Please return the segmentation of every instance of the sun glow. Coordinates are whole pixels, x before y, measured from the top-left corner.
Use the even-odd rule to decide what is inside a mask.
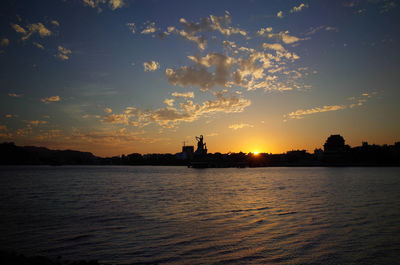
[[[258,155],[259,153],[259,151],[254,151],[253,153],[254,155]]]

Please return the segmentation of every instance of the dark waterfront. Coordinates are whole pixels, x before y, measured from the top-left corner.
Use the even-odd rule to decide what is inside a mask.
[[[67,260],[96,259],[102,262],[130,264],[135,263],[205,264],[221,263],[245,264],[398,264],[400,252],[400,167],[352,168],[285,168],[207,169],[197,170],[184,167],[70,166],[53,167],[43,166],[27,167],[0,167],[0,208],[2,215],[0,219],[0,249],[14,251],[27,255],[61,256]]]

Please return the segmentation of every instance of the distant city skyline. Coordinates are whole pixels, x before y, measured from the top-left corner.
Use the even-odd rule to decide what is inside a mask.
[[[240,152],[281,153],[294,149],[312,150],[322,147],[329,134],[341,134],[349,146],[357,146],[366,141],[371,144],[393,144],[400,139],[400,94],[398,73],[400,69],[400,9],[398,1],[382,0],[370,1],[150,1],[110,0],[4,1],[0,4],[0,94],[0,142],[14,142],[18,145],[43,146],[54,149],[71,149],[90,152],[99,156],[110,156],[133,153],[176,153],[181,151],[182,143],[196,145],[195,136],[204,135],[209,152]]]

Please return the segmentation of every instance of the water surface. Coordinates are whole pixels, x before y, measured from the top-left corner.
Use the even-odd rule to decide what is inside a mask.
[[[12,250],[29,255],[61,256],[67,259],[97,259],[102,262],[120,263],[225,264],[400,264],[400,168],[285,168],[207,169],[199,170],[182,167],[67,166],[57,167],[0,167],[0,249]]]

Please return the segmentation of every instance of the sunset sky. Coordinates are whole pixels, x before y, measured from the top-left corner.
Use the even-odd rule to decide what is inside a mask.
[[[362,141],[379,144],[392,144],[400,139],[400,2],[391,0],[339,1],[265,1],[257,0],[245,1],[215,0],[211,1],[67,0],[18,1],[4,0],[0,2],[0,142],[13,141],[18,145],[44,146],[53,149],[71,149],[91,152],[102,157],[133,153],[178,153],[184,141],[189,145],[195,145],[195,136],[203,134],[210,152],[258,152],[279,153],[294,149],[314,150],[321,147],[330,134],[341,134],[350,146],[360,145]]]

